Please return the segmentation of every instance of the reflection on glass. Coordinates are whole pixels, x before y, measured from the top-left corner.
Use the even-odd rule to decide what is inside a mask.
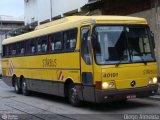
[[[120,63],[137,62],[143,62],[154,61],[155,59],[153,53],[151,52],[150,41],[149,36],[147,31],[147,27],[134,27],[116,26],[99,26],[95,27],[93,34],[96,35],[96,38],[94,42],[95,43],[94,50],[96,60],[97,64],[113,64]]]

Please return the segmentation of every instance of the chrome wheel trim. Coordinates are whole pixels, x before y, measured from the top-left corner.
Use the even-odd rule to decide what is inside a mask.
[[[26,83],[24,80],[22,84],[22,89],[23,93],[26,93],[26,86],[27,88]]]
[[[71,90],[71,100],[73,103],[77,102],[78,98],[77,97],[77,91],[75,87],[74,86]]]

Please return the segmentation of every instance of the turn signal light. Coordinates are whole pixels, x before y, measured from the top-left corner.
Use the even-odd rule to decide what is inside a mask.
[[[102,89],[102,82],[101,81],[97,81],[96,83],[96,87],[95,85],[96,89],[100,89],[98,90]]]

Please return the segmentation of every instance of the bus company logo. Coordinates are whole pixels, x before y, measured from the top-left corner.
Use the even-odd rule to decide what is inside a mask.
[[[63,80],[64,78],[62,71],[60,71],[59,75],[58,80]]]
[[[130,87],[134,87],[136,84],[136,83],[133,79],[133,81],[131,81],[130,85],[132,86]]]
[[[12,60],[10,63],[8,75],[13,75],[14,67]]]

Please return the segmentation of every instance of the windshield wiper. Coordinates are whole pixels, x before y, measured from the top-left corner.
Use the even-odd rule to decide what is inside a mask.
[[[142,60],[140,61],[144,63],[144,65],[147,65],[147,61],[144,60],[142,55],[135,55],[138,57]],[[134,55],[132,55],[132,61],[134,56]]]
[[[143,58],[143,56],[141,56],[141,59],[145,66],[146,64],[147,66],[147,60],[146,62]]]
[[[121,63],[124,58],[125,55],[121,55],[119,62],[115,64],[115,67],[118,67]]]

